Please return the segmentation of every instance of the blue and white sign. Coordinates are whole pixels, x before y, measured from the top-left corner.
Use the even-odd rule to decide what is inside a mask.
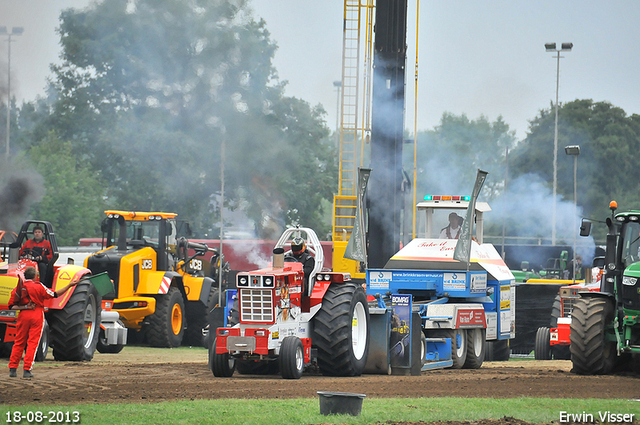
[[[373,289],[389,289],[389,284],[392,279],[392,271],[377,271],[369,274],[369,287]]]
[[[444,273],[443,280],[443,290],[448,291],[464,291],[466,288],[466,274],[463,272],[459,273]]]

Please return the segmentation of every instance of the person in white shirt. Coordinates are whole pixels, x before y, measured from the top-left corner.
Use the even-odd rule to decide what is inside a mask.
[[[449,225],[442,229],[439,238],[442,239],[458,239],[461,230],[462,220],[464,220],[453,211],[449,216]]]

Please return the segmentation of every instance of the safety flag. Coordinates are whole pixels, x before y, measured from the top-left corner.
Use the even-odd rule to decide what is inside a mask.
[[[460,235],[457,241],[453,256],[454,259],[462,262],[466,262],[469,266],[471,251],[471,241],[476,200],[486,179],[488,173],[479,169],[478,168],[476,180],[471,197],[470,198],[467,210],[466,218],[460,231]]]
[[[363,168],[358,168],[358,188],[356,209],[354,226],[343,257],[353,260],[365,263],[365,268],[367,265],[367,258],[365,226],[364,203],[366,190],[371,170]]]

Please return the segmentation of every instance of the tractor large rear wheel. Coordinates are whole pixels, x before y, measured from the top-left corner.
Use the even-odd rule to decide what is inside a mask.
[[[158,296],[156,303],[156,312],[148,317],[148,326],[146,335],[148,343],[152,346],[171,348],[180,346],[183,340],[185,325],[185,311],[183,298],[178,288],[171,287],[166,295]]]
[[[615,365],[617,357],[616,343],[611,338],[607,338],[607,329],[612,326],[614,315],[614,306],[610,300],[601,298],[581,298],[575,301],[572,313],[570,339],[571,343],[570,347],[574,373],[583,375],[606,374],[610,372]]]
[[[314,328],[313,343],[317,348],[318,367],[324,375],[339,376],[359,376],[365,367],[369,346],[369,314],[367,300],[363,288],[353,283],[341,283],[330,285],[323,299],[321,308],[313,320]]]
[[[101,298],[93,284],[87,280],[81,280],[73,290],[72,294],[64,308],[60,310],[50,310],[47,317],[50,328],[50,344],[52,348],[54,358],[59,361],[84,361],[92,359],[96,349],[100,327],[100,318]]]
[[[562,305],[560,295],[556,295],[556,296],[553,303],[551,313],[550,328],[554,328],[557,327],[557,321],[559,317],[562,317]]]

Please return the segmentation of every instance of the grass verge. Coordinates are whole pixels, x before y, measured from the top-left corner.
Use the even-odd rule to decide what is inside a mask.
[[[77,411],[80,415],[81,423],[93,425],[130,424],[142,425],[151,424],[245,424],[268,425],[297,424],[372,424],[390,421],[426,422],[439,421],[474,421],[482,419],[499,419],[505,416],[512,417],[535,423],[559,423],[561,411],[573,414],[589,413],[598,421],[599,413],[610,412],[618,414],[635,414],[635,424],[640,418],[640,401],[609,399],[559,399],[537,398],[496,399],[478,398],[406,398],[400,399],[364,398],[361,416],[336,415],[326,416],[319,414],[319,399],[254,400],[236,399],[176,401],[150,404],[92,404],[43,406],[33,405],[16,407],[0,406],[0,421],[7,423],[16,423],[10,420],[12,412],[18,411],[25,415],[29,412],[67,412]],[[51,423],[45,420],[40,423]],[[24,420],[20,423],[30,423]]]

